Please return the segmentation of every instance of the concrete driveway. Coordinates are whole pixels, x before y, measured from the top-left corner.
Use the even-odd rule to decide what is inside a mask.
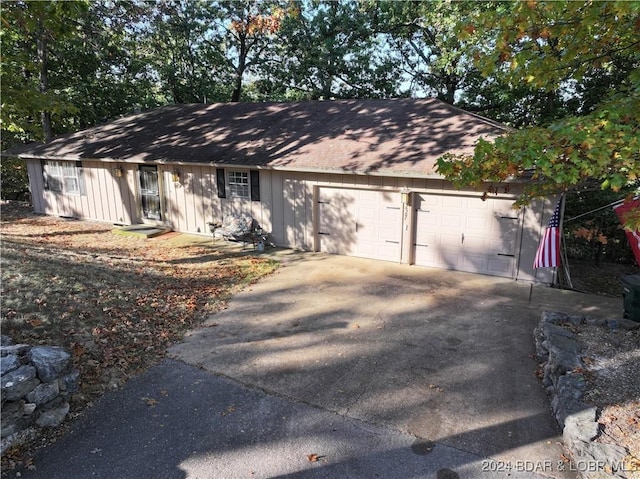
[[[72,423],[68,434],[35,455],[33,465],[20,471],[22,479],[150,479],[335,478],[462,479],[533,479],[575,477],[562,462],[559,431],[551,415],[548,399],[534,374],[532,331],[544,309],[620,318],[623,301],[520,284],[508,280],[343,257],[280,251],[276,256],[284,265],[273,275],[234,297],[227,308],[169,350],[171,357],[101,398]]]
[[[172,357],[286,400],[415,437],[414,454],[435,454],[438,448],[453,448],[476,458],[491,458],[488,468],[514,467],[513,473],[532,469],[544,476],[574,477],[556,467],[561,458],[560,431],[550,412],[549,401],[536,376],[532,333],[543,309],[576,312],[605,317],[620,317],[622,307],[621,300],[561,291],[510,280],[338,256],[285,252],[280,271],[233,298],[228,309],[210,318],[204,325],[169,350]]]

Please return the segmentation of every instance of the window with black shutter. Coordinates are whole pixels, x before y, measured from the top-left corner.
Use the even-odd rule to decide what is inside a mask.
[[[250,170],[250,183],[251,201],[260,201],[260,191],[259,174],[259,170]]]
[[[218,169],[216,170],[217,180],[217,196],[220,198],[226,198],[226,190],[225,173],[224,169]]]

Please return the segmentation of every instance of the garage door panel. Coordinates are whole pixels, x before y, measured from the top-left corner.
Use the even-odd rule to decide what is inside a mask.
[[[436,195],[428,194],[415,194],[414,200],[415,212],[415,220],[414,262],[420,265],[449,268],[458,270],[511,277],[515,270],[516,253],[521,222],[521,215],[511,207],[513,200],[493,198],[484,201],[476,197]]]
[[[489,258],[487,268],[490,274],[500,276],[511,276],[513,268],[513,258],[509,257],[503,257],[498,256]]]
[[[318,230],[320,241],[320,250],[325,253],[349,255],[352,251],[355,234],[355,224],[354,207],[356,199],[351,192],[347,190],[331,189],[321,189],[319,193],[318,210],[319,215]]]
[[[477,253],[487,253],[489,241],[482,237],[469,236],[465,235],[464,242],[462,246],[464,251],[468,253],[470,252]]]
[[[452,209],[462,209],[465,207],[464,202],[465,199],[461,197],[450,196],[448,197],[444,197],[440,203],[443,208]]]
[[[460,265],[459,270],[467,272],[480,273],[484,272],[486,269],[486,265],[487,259],[485,255],[481,254],[473,254],[465,253],[462,257]]]
[[[464,223],[467,231],[470,230],[478,230],[483,231],[486,227],[486,217],[466,217]]]
[[[440,225],[445,228],[451,228],[455,227],[459,228],[463,224],[464,218],[458,215],[453,216],[449,214],[446,214],[441,217]]]
[[[373,207],[366,207],[360,206],[357,210],[357,219],[361,222],[366,224],[369,221],[374,220],[374,221],[378,219],[379,215],[378,211]]]
[[[339,189],[337,188],[320,188],[319,197],[319,233],[320,251],[369,258],[400,261],[401,211],[400,204],[400,195],[396,192],[385,192],[376,190]],[[340,212],[343,208],[347,214],[341,219]],[[332,206],[323,207],[324,202]],[[335,219],[329,221],[329,216]]]

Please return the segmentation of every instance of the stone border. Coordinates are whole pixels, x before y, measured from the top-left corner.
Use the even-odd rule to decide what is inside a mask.
[[[628,454],[626,448],[594,441],[602,431],[598,421],[600,413],[598,409],[583,402],[583,397],[587,384],[587,379],[583,372],[587,369],[582,360],[582,347],[576,335],[569,329],[573,326],[588,324],[617,329],[618,322],[579,316],[573,316],[559,312],[550,312],[544,311],[540,322],[534,331],[536,350],[536,358],[542,369],[542,383],[550,396],[553,413],[563,431],[563,441],[574,462],[574,468],[584,479],[627,479],[623,469],[624,461]]]
[[[10,338],[3,335],[0,341],[0,371],[1,397],[0,455],[4,454],[11,446],[28,441],[38,434],[34,426],[45,427],[57,427],[64,421],[70,409],[69,400],[70,396],[79,389],[79,371],[72,369],[71,355],[62,348],[49,346],[32,346],[25,344],[14,345]]]

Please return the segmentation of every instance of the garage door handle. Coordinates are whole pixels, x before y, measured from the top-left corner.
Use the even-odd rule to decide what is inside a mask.
[[[509,254],[497,253],[498,256],[514,257],[516,256],[513,254]]]
[[[387,243],[399,244],[399,241],[385,240],[386,244]]]
[[[330,233],[320,232],[317,233],[320,235],[330,235]]]

